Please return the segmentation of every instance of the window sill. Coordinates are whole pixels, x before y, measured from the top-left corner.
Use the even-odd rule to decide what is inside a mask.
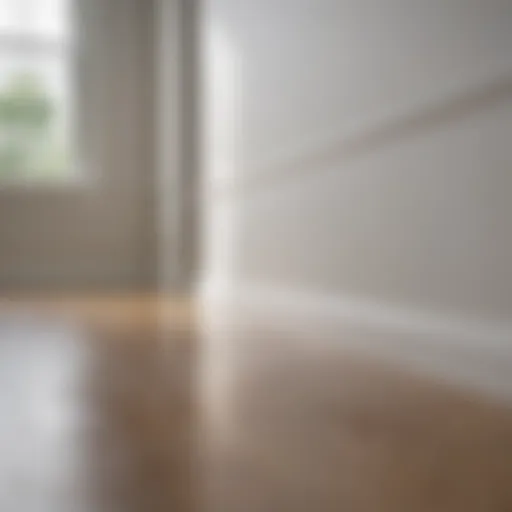
[[[49,179],[48,178],[39,180],[35,179],[25,180],[18,179],[6,180],[0,180],[0,194],[16,195],[19,194],[35,194],[51,192],[61,193],[76,192],[81,192],[85,190],[90,189],[92,184],[91,180],[76,176],[65,177]]]

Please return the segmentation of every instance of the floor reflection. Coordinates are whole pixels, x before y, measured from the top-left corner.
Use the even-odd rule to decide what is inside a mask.
[[[190,466],[192,421],[191,372],[192,341],[190,336],[168,330],[164,333],[156,325],[120,332],[104,330],[67,318],[23,314],[0,317],[0,510],[7,512],[94,512],[191,510]]]
[[[0,451],[0,510],[26,512],[35,511],[68,511],[74,506],[84,474],[82,446],[80,439],[87,414],[81,388],[87,374],[87,352],[81,330],[62,322],[53,322],[23,315],[4,317],[0,319]]]

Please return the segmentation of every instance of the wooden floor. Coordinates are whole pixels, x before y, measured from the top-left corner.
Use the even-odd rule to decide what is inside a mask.
[[[42,298],[7,300],[0,309],[0,512],[157,512],[161,511],[270,512],[492,512],[512,510],[512,414],[507,407],[487,402],[483,398],[341,351],[313,350],[263,330],[197,324],[186,300],[161,301],[151,298],[108,298],[47,300]]]

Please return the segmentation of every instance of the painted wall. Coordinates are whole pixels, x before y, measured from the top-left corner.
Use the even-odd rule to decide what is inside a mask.
[[[207,256],[203,281],[215,289],[250,284],[320,296],[336,297],[431,314],[438,318],[467,318],[484,323],[509,325],[512,312],[512,145],[512,3],[505,0],[474,1],[460,0],[389,0],[383,3],[377,0],[207,0],[202,17],[204,73],[204,190]]]
[[[85,167],[79,183],[61,187],[0,189],[0,285],[5,286],[69,286],[82,285],[108,287],[138,287],[153,284],[156,268],[154,211],[153,142],[152,104],[154,93],[152,79],[152,15],[152,2],[145,0],[88,0],[82,4],[79,26],[84,34],[78,84],[80,108],[86,135],[84,141]]]

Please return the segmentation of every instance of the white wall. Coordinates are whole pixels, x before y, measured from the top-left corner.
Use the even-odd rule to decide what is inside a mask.
[[[458,332],[469,332],[472,324],[510,333],[512,306],[512,76],[512,3],[506,0],[386,0],[207,0],[203,16],[205,131],[204,166],[208,256],[203,279],[211,289],[251,287],[298,296],[351,302],[410,318],[428,318],[438,325],[463,326]]]

